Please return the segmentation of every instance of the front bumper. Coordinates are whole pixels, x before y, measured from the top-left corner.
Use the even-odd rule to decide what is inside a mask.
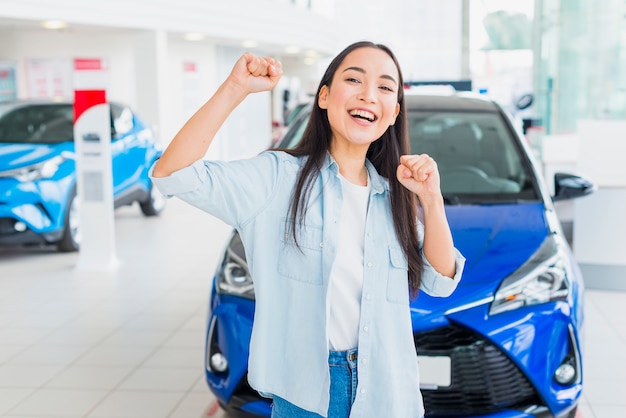
[[[63,224],[66,204],[71,186],[69,177],[56,181],[46,181],[26,183],[20,183],[12,179],[0,179],[0,245],[33,244],[42,244],[53,243],[61,239],[63,232]]]
[[[576,383],[566,387],[558,384],[553,378],[554,371],[573,350],[580,356],[577,336],[567,314],[566,303],[560,302],[498,315],[493,321],[478,306],[471,315],[467,312],[452,314],[448,317],[450,325],[414,334],[416,347],[420,355],[449,356],[452,361],[452,374],[450,386],[433,390],[422,389],[427,418],[454,417],[509,418],[538,418],[567,417],[575,408],[582,389],[582,377],[579,369]],[[270,403],[247,384],[248,349],[251,335],[254,301],[213,293],[212,298],[212,310],[209,316],[210,328],[207,333],[206,348],[206,379],[209,387],[223,407],[233,415],[243,417],[270,417]],[[217,353],[224,355],[228,365],[225,371],[212,370],[211,356]]]

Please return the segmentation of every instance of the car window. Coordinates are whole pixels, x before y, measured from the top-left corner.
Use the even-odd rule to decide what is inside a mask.
[[[302,137],[308,121],[310,116],[311,106],[309,105],[304,109],[296,119],[291,122],[289,129],[285,134],[282,140],[278,145],[279,148],[288,149],[296,148],[295,147],[298,143]]]
[[[412,153],[425,153],[433,157],[437,162],[441,177],[441,187],[443,195],[454,196],[458,199],[470,201],[537,200],[538,196],[531,180],[532,176],[522,152],[511,132],[502,120],[498,112],[410,111],[408,115],[408,127]]]
[[[115,103],[110,104],[113,129],[114,136],[117,136],[125,134],[129,132],[133,129],[134,125],[133,115],[130,109]]]
[[[71,104],[34,104],[32,105],[17,107],[6,111],[0,118],[0,142],[9,143],[31,143],[54,144],[73,140],[73,108]]]

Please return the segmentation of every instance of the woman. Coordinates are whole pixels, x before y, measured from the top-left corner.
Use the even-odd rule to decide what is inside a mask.
[[[273,400],[273,417],[420,417],[424,415],[409,307],[410,292],[414,295],[421,289],[434,296],[449,296],[459,282],[465,260],[454,247],[444,208],[436,163],[428,155],[409,155],[402,78],[397,59],[386,46],[360,41],[347,47],[331,62],[319,85],[312,114],[301,142],[295,150],[270,150],[248,160],[228,162],[201,161],[214,135],[233,109],[250,93],[273,89],[281,76],[280,62],[244,53],[215,94],[186,123],[156,163],[152,172],[154,182],[164,194],[177,196],[233,225],[242,237],[255,286],[256,306],[250,349],[248,381],[253,388]],[[418,199],[424,223],[418,221]]]

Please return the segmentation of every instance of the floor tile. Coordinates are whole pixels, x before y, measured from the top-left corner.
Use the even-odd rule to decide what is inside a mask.
[[[62,368],[62,366],[42,365],[25,365],[5,364],[0,367],[0,388],[36,388],[42,385],[58,373]]]
[[[0,364],[4,363],[14,357],[19,353],[25,350],[29,345],[2,344],[0,347]]]
[[[10,414],[17,415],[70,418],[73,417],[83,417],[91,410],[107,395],[107,391],[77,390],[40,389],[21,402],[15,407],[9,411]]]
[[[119,387],[120,390],[136,390],[163,391],[186,392],[190,390],[201,374],[202,370],[198,368],[164,368],[142,367],[136,370],[121,383]]]
[[[146,313],[140,313],[129,320],[123,327],[125,329],[161,330],[174,330],[179,328],[184,323],[185,323],[189,316],[188,314],[164,313],[157,313],[150,311]]]
[[[43,365],[68,365],[74,361],[91,348],[87,346],[66,345],[62,346],[58,345],[35,345],[23,351],[11,359],[7,364],[20,364]]]
[[[14,407],[20,402],[30,395],[35,389],[24,389],[4,388],[0,388],[0,416],[4,417],[7,412]]]
[[[168,418],[228,418],[229,416],[219,408],[215,399],[201,394],[192,393],[187,395]]]
[[[592,379],[586,379],[584,389],[585,396],[593,407],[601,405],[604,406],[619,406],[626,407],[626,380],[618,380],[604,379],[600,380]]]
[[[206,336],[206,330],[180,330],[171,335],[163,344],[164,347],[175,348],[187,348],[204,347]]]
[[[163,392],[128,391],[116,391],[103,400],[96,408],[87,415],[88,418],[166,418],[172,413],[185,396],[185,393]]]
[[[127,347],[105,346],[99,346],[92,349],[75,362],[79,365],[106,366],[137,366],[147,359],[154,349],[153,347]]]
[[[65,327],[57,329],[47,335],[39,341],[40,344],[49,345],[93,345],[99,343],[109,336],[114,332],[114,328],[106,328],[92,327],[87,329],[83,328],[79,328],[72,326],[65,326]]]
[[[204,367],[204,348],[202,347],[181,348],[173,347],[160,347],[145,361],[144,366],[151,367],[195,367],[201,369]]]
[[[46,387],[58,389],[96,389],[111,390],[118,386],[125,378],[129,376],[134,369],[133,367],[113,367],[109,366],[105,367],[85,366],[73,365],[65,369],[46,383]]]
[[[171,336],[172,331],[148,330],[132,329],[124,328],[114,332],[100,343],[104,346],[139,346],[158,347],[167,339]]]

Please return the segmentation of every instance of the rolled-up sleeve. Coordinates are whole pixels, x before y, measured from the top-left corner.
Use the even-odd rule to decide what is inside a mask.
[[[275,152],[264,152],[253,158],[228,162],[222,161],[208,161],[200,160],[165,177],[153,177],[150,169],[150,177],[154,184],[162,194],[168,197],[175,196],[188,203],[217,217],[232,226],[238,227],[259,212],[272,196],[276,188],[276,183],[279,177],[279,163]]]
[[[423,240],[424,228],[422,223],[418,221],[418,235],[420,243],[420,252],[422,256],[424,268],[422,275],[420,289],[431,296],[438,297],[446,297],[452,294],[460,282],[465,264],[465,257],[454,247],[455,261],[455,275],[451,278],[440,274],[428,261],[423,252]]]

